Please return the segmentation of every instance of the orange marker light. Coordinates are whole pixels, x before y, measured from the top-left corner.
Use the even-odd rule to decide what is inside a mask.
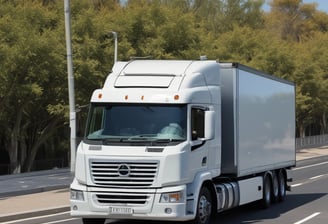
[[[142,94],[141,99],[142,100],[144,100],[144,96]]]
[[[174,100],[179,100],[179,95],[175,95],[174,98]]]
[[[99,99],[103,98],[102,97],[102,93],[99,93],[98,96]]]
[[[128,95],[125,95],[125,100],[128,100]]]

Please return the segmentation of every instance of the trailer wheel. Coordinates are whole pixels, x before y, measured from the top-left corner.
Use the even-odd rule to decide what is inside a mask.
[[[279,178],[276,172],[273,172],[272,183],[272,201],[274,202],[278,202],[279,200],[280,194],[280,190],[279,192],[280,188],[279,183],[278,177]]]
[[[279,184],[279,192],[278,201],[282,202],[283,201],[285,200],[286,194],[286,178],[284,172],[284,171],[282,168],[279,172],[278,176]]]
[[[209,224],[212,214],[212,198],[210,190],[205,186],[203,186],[200,191],[200,192],[197,205],[197,211],[195,219],[192,223],[195,224]]]
[[[269,176],[268,174],[264,176],[263,185],[263,197],[261,201],[261,204],[263,208],[267,208],[270,207],[272,198],[272,187],[270,174]]]
[[[103,224],[105,223],[105,219],[88,218],[83,218],[82,220],[83,224]]]

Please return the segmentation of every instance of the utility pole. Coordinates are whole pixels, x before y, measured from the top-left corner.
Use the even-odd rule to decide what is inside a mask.
[[[67,65],[68,79],[69,101],[69,105],[70,119],[70,150],[71,154],[70,165],[70,169],[72,173],[75,171],[76,143],[76,119],[75,102],[74,81],[73,70],[72,55],[71,34],[70,10],[70,0],[64,0],[65,23],[66,42],[67,54]]]
[[[114,58],[114,65],[117,61],[117,33],[113,31],[111,32],[113,35],[115,43]]]

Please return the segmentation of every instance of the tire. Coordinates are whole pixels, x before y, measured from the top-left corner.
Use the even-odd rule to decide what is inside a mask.
[[[272,187],[270,174],[269,176],[268,174],[264,176],[263,183],[263,197],[261,201],[261,207],[265,209],[270,207],[272,199]]]
[[[103,224],[105,223],[105,219],[88,218],[83,218],[82,220],[83,224]]]
[[[285,177],[284,171],[285,170],[281,169],[278,174],[279,190],[278,201],[281,202],[285,200],[286,196],[287,183],[286,182],[286,175]]]
[[[279,200],[280,195],[279,195],[280,193],[279,178],[277,173],[275,172],[273,172],[272,183],[272,201],[274,202],[278,202]]]
[[[209,224],[211,220],[213,207],[213,203],[212,196],[210,191],[207,187],[203,186],[200,191],[200,192],[197,204],[197,211],[195,219],[192,223],[195,224]]]

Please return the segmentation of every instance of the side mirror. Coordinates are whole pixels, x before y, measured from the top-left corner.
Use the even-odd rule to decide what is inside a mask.
[[[204,134],[205,140],[210,140],[214,138],[215,134],[215,112],[213,111],[205,111],[205,127]]]

